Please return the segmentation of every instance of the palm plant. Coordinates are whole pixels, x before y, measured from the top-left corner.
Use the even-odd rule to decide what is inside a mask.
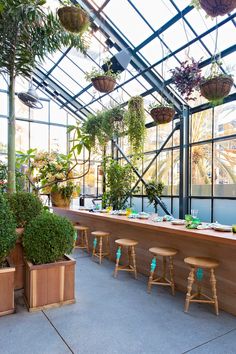
[[[30,78],[33,70],[39,62],[42,62],[48,53],[52,54],[64,46],[74,47],[83,52],[86,52],[86,41],[83,36],[73,34],[65,31],[61,25],[59,19],[50,11],[44,6],[47,0],[0,0],[0,44],[1,48],[0,55],[0,71],[9,75],[9,86],[8,90],[9,96],[8,144],[8,192],[12,194],[15,190],[15,81],[17,76],[21,76],[26,78]]]

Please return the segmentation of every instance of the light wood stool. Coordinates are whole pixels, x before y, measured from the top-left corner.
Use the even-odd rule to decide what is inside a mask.
[[[185,303],[185,312],[188,312],[190,302],[207,303],[214,304],[216,315],[219,315],[218,303],[216,287],[216,280],[214,272],[214,269],[219,266],[219,262],[215,259],[204,257],[188,257],[183,260],[186,264],[190,265],[191,269],[188,278],[188,282],[186,298]],[[206,295],[201,292],[201,283],[203,276],[203,269],[210,270],[210,280],[212,291],[212,298]],[[197,285],[197,292],[191,295],[192,288],[195,278],[195,273],[196,271]]]
[[[154,256],[152,260],[151,265],[150,274],[148,284],[148,291],[150,294],[152,285],[157,285],[170,286],[172,290],[172,295],[175,295],[174,273],[173,257],[178,253],[178,250],[172,248],[160,247],[154,247],[149,249],[149,250],[152,254]],[[162,276],[154,278],[155,268],[156,270],[157,264],[157,258],[158,256],[162,256]],[[167,272],[166,268],[167,264],[167,257],[169,257],[169,267],[170,279],[168,279],[166,274]]]
[[[115,240],[115,242],[118,246],[118,249],[116,255],[116,264],[114,272],[114,276],[116,279],[119,270],[131,272],[134,272],[134,276],[136,280],[137,278],[136,260],[135,255],[135,247],[138,243],[139,242],[129,239],[117,239],[119,240]],[[127,247],[128,249],[129,264],[127,265],[119,266],[119,262],[121,257],[122,251],[122,247]],[[132,261],[132,265],[131,263]]]
[[[89,228],[85,226],[78,225],[74,225],[74,228],[77,234],[77,238],[74,242],[74,248],[82,249],[86,249],[88,252],[89,254],[89,250],[88,237],[87,232]]]
[[[99,264],[103,263],[102,262],[102,258],[106,257],[104,256],[109,256],[110,259],[110,248],[109,241],[110,233],[101,231],[95,231],[91,232],[91,234],[93,237],[94,235],[92,256],[97,257],[99,260]],[[106,247],[106,251],[103,252],[103,239],[105,239]],[[98,245],[98,249],[96,252],[97,247]]]

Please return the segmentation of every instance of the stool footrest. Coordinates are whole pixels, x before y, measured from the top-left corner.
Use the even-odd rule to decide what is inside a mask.
[[[134,273],[135,270],[133,266],[131,265],[125,265],[117,267],[117,270],[129,271],[133,271]]]

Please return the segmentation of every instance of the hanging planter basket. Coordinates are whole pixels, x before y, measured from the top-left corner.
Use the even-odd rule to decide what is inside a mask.
[[[214,17],[226,15],[228,13],[233,11],[236,7],[236,0],[199,0],[200,5],[206,12],[210,17]]]
[[[110,77],[106,76],[98,76],[100,77],[92,78],[91,80],[93,85],[95,89],[99,91],[99,92],[106,93],[113,91],[116,84],[116,80]]]
[[[163,124],[171,122],[175,114],[175,109],[171,107],[168,107],[163,106],[159,107],[156,107],[151,109],[150,114],[156,123],[161,124]]]
[[[80,33],[82,34],[88,28],[90,23],[88,13],[87,15],[86,11],[79,7],[71,6],[65,6],[63,7],[58,9],[58,16],[61,23],[64,28],[68,31],[74,33]]]
[[[233,85],[233,80],[231,76],[218,76],[220,77],[216,77],[209,79],[208,79],[200,84],[200,89],[201,95],[210,101],[215,101],[220,100],[228,96]]]

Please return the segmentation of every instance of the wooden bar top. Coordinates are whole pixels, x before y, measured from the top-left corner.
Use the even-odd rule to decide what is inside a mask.
[[[190,237],[195,239],[211,241],[211,242],[223,244],[230,244],[236,246],[236,235],[231,232],[226,232],[216,231],[211,229],[201,230],[191,229],[193,230],[188,229],[183,225],[174,225],[169,222],[155,222],[151,220],[134,219],[130,219],[125,216],[114,215],[103,213],[95,212],[91,212],[83,210],[79,210],[74,208],[64,208],[52,207],[59,215],[61,210],[65,216],[71,214],[85,216],[102,220],[103,219],[107,221],[112,222],[119,224],[127,224],[127,225],[145,229],[160,231],[164,233],[166,232],[170,235],[180,235],[184,237]]]

